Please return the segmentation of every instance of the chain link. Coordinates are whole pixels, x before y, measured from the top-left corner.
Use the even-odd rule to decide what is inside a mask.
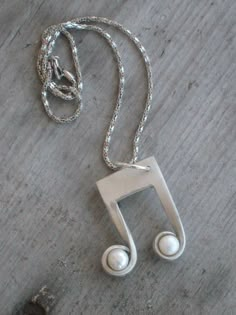
[[[47,114],[52,119],[58,123],[66,123],[71,122],[79,117],[82,105],[82,92],[83,86],[81,73],[75,40],[69,31],[70,29],[94,31],[104,38],[110,46],[115,57],[119,75],[119,80],[118,93],[115,107],[105,138],[103,149],[103,158],[108,167],[114,170],[120,169],[122,162],[114,162],[109,159],[109,151],[112,135],[119,113],[122,102],[125,81],[124,72],[124,68],[122,64],[119,52],[115,43],[109,34],[101,28],[95,25],[95,23],[104,24],[115,28],[127,36],[133,43],[139,51],[144,62],[147,76],[147,92],[144,111],[137,128],[133,142],[133,153],[132,158],[129,164],[137,163],[140,138],[151,106],[153,84],[152,83],[152,77],[150,61],[144,48],[137,37],[136,37],[128,30],[118,23],[105,18],[97,17],[82,17],[68,22],[48,27],[42,34],[42,44],[38,55],[37,66],[38,73],[43,85],[41,93],[42,101]],[[71,73],[60,66],[58,57],[53,55],[53,50],[57,39],[61,34],[65,36],[70,44],[75,70],[75,76]],[[67,101],[76,100],[76,109],[72,115],[68,117],[60,117],[55,114],[50,107],[47,97],[48,90],[55,96]],[[69,85],[58,84],[52,80],[54,75],[59,80],[64,77],[68,81]]]

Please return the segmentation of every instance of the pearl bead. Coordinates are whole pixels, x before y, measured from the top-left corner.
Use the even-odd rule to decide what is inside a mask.
[[[125,269],[128,265],[129,261],[129,257],[126,251],[125,251],[121,249],[112,249],[108,255],[107,262],[108,260],[108,266],[109,264],[110,268],[116,271],[119,271]]]
[[[166,256],[171,256],[177,253],[179,249],[180,246],[179,241],[174,235],[164,235],[159,241],[159,248],[161,253]]]

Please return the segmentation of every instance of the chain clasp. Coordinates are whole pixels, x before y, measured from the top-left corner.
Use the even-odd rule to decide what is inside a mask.
[[[59,59],[59,57],[57,56],[52,56],[49,61],[52,67],[54,73],[57,79],[60,80],[64,77],[65,78],[74,86],[76,85],[76,80],[73,74],[67,70],[66,70],[60,66]]]

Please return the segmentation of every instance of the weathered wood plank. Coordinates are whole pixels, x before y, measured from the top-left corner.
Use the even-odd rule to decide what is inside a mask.
[[[1,315],[9,315],[46,283],[60,297],[53,313],[58,315],[99,314],[235,314],[236,302],[236,250],[236,213],[236,171],[235,154],[236,120],[235,91],[236,69],[236,4],[234,0],[218,1],[171,0],[163,1],[119,1],[94,0],[81,2],[12,0],[1,2],[0,20],[1,24],[0,47],[1,66],[0,149],[0,266]],[[105,16],[118,21],[137,34],[146,48],[152,62],[154,85],[153,106],[143,138],[140,153],[142,157],[156,155],[180,212],[187,233],[187,248],[182,258],[171,264],[159,261],[152,252],[151,243],[156,234],[168,225],[153,191],[142,192],[122,202],[125,217],[135,238],[139,256],[137,266],[132,274],[124,279],[113,279],[104,274],[100,265],[100,257],[107,247],[119,241],[95,186],[95,182],[109,173],[101,158],[101,148],[106,129],[113,110],[117,81],[115,68],[108,46],[97,37],[87,33],[76,35],[84,80],[84,110],[79,121],[67,126],[59,126],[48,119],[43,110],[40,99],[41,86],[35,68],[36,58],[40,42],[40,35],[47,26],[79,16],[88,15]],[[142,67],[137,55],[123,38],[114,34],[117,39],[125,66],[127,87],[122,111],[113,144],[113,156],[123,159],[129,156],[133,133],[142,110],[145,90]],[[58,48],[60,53],[69,60],[66,49]]]

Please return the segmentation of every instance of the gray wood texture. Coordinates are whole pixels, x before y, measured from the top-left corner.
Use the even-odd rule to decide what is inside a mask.
[[[63,1],[1,0],[0,69],[1,84],[0,133],[0,315],[13,314],[18,307],[45,284],[59,297],[52,315],[107,314],[193,314],[232,315],[236,313],[236,160],[236,104],[236,2],[232,0],[169,0]],[[69,125],[58,125],[48,119],[43,109],[40,98],[41,85],[35,68],[41,33],[46,27],[75,17],[88,15],[106,16],[123,24],[138,36],[148,52],[152,64],[154,84],[153,106],[142,140],[140,158],[155,155],[163,172],[181,216],[187,236],[187,246],[184,255],[174,263],[163,262],[154,255],[151,244],[157,233],[167,228],[168,224],[158,199],[151,189],[124,200],[121,204],[125,218],[133,234],[138,251],[138,262],[134,271],[124,279],[111,278],[102,271],[100,260],[102,253],[109,246],[121,242],[111,222],[94,183],[110,173],[100,156],[106,128],[113,110],[117,81],[116,69],[107,44],[95,35],[84,32],[76,35],[84,80],[84,109],[79,120]],[[113,141],[112,154],[117,159],[129,158],[133,134],[142,110],[145,91],[144,71],[138,56],[123,37],[111,31],[119,45],[126,72],[126,89],[123,107]],[[59,112],[71,107],[51,98]],[[60,41],[60,56],[69,56],[68,50],[62,47],[66,42]]]

